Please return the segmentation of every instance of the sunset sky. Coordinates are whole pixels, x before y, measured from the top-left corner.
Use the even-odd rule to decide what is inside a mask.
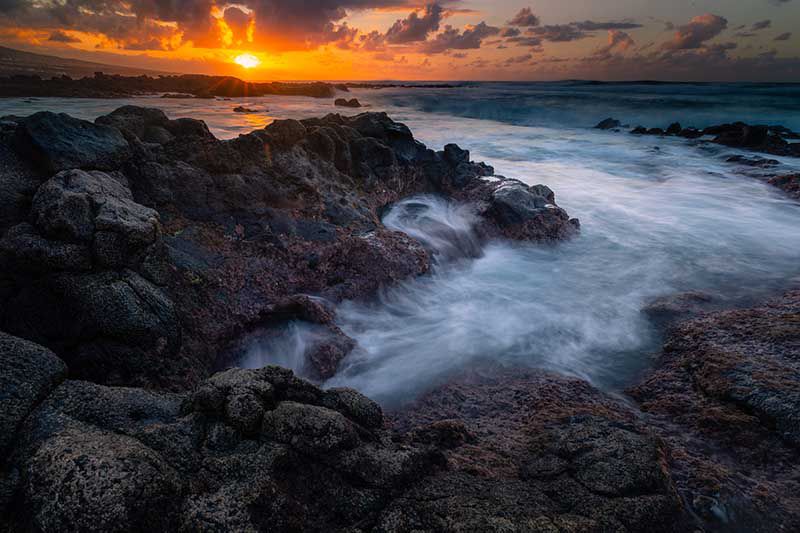
[[[0,0],[0,45],[66,57],[167,71],[233,75],[254,80],[297,79],[346,80],[369,79],[447,80],[497,80],[610,79],[800,81],[800,0],[455,0],[432,3],[409,0],[252,0],[235,3],[203,0]]]

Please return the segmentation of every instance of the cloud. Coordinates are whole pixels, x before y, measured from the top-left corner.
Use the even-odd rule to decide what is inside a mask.
[[[532,27],[540,25],[540,18],[533,14],[530,7],[524,7],[507,23],[512,26],[525,27]]]
[[[771,20],[762,20],[764,21],[759,21],[752,24],[751,29],[753,31],[757,31],[768,28],[771,26]]]
[[[584,31],[611,30],[618,30],[635,29],[643,27],[641,24],[628,20],[622,21],[596,22],[587,20],[582,22],[575,22],[571,24],[578,29]]]
[[[254,20],[251,13],[248,13],[236,6],[228,6],[223,13],[223,19],[230,31],[230,43],[224,43],[229,45],[243,43],[252,40],[251,30],[251,26],[254,31]]]
[[[79,43],[83,41],[66,33],[60,30],[56,30],[51,33],[48,39],[50,41],[64,43]]]
[[[533,59],[533,54],[525,54],[523,55],[515,56],[505,59],[501,64],[505,66],[510,66],[528,63]]]
[[[512,27],[506,27],[502,28],[499,35],[502,37],[514,37],[518,36],[522,33],[521,32],[518,28]]]
[[[421,52],[427,54],[436,54],[445,52],[454,49],[477,49],[481,46],[483,39],[500,33],[500,28],[487,25],[484,21],[474,26],[469,26],[461,32],[449,25],[445,26],[445,30],[438,34],[432,39],[423,43],[420,49]]]
[[[624,52],[635,46],[635,41],[626,32],[619,30],[608,30],[608,44],[595,52],[594,56],[606,56],[614,52]]]
[[[709,13],[692,18],[688,24],[679,27],[674,36],[671,40],[663,44],[662,48],[666,50],[688,50],[700,48],[707,41],[717,36],[727,28],[727,19],[717,15]]]
[[[774,41],[786,41],[790,40],[792,36],[792,32],[786,32],[779,35],[774,38]]]
[[[519,46],[539,47],[543,41],[538,37],[526,36],[518,36],[507,39],[506,42],[515,44]]]
[[[422,41],[426,40],[429,34],[438,30],[443,17],[443,8],[437,4],[431,4],[424,7],[421,17],[417,11],[413,12],[405,19],[398,19],[389,29],[386,34],[386,40],[392,44],[399,44]]]
[[[571,23],[564,25],[547,25],[528,29],[529,33],[546,41],[559,42],[566,42],[573,41],[589,37],[588,33],[581,30]]]

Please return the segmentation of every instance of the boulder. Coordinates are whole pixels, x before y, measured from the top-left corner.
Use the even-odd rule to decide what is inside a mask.
[[[675,123],[670,124],[666,130],[666,134],[671,135],[678,135],[683,129],[680,123],[678,122],[673,122]]]
[[[349,99],[339,98],[335,100],[334,105],[338,107],[360,108],[362,106],[359,101],[355,98]]]
[[[28,416],[66,376],[67,366],[48,349],[31,342],[0,332],[0,410],[0,458],[0,466],[10,454],[10,449],[16,438],[23,422]]]
[[[621,127],[621,121],[609,117],[603,120],[596,125],[595,129],[607,130]]]
[[[138,256],[141,251],[155,242],[160,232],[159,217],[157,212],[134,202],[130,190],[118,179],[99,171],[85,172],[78,169],[59,173],[41,186],[33,200],[31,216],[39,230],[48,238],[91,245],[97,262],[110,267],[119,267],[129,263]]]
[[[69,169],[102,170],[109,171],[119,169],[132,155],[129,144],[116,128],[76,119],[64,113],[38,112],[24,119],[16,130],[15,137],[15,145],[18,152],[31,159],[46,172],[54,173]]]
[[[441,469],[442,455],[431,447],[393,442],[389,431],[381,428],[382,414],[378,406],[349,388],[324,391],[275,366],[257,370],[231,370],[215,375],[191,394],[175,395],[68,381],[47,397],[36,412],[29,414],[9,466],[22,474],[8,480],[19,499],[14,507],[3,501],[4,527],[14,530],[26,529],[32,521],[47,529],[71,531],[185,530],[312,531],[352,530],[375,521],[380,510],[408,485]]]

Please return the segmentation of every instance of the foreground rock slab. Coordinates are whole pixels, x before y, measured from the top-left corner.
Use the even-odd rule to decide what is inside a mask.
[[[393,429],[378,405],[352,389],[322,390],[277,366],[254,370],[232,369],[212,376],[191,393],[174,394],[99,385],[83,381],[62,381],[65,367],[49,350],[4,334],[0,338],[0,381],[17,391],[13,438],[0,462],[0,526],[12,531],[120,531],[143,530],[448,532],[453,531],[680,531],[685,516],[664,466],[664,445],[639,425],[631,410],[579,380],[520,370],[466,376],[428,394],[410,408],[393,415]],[[22,365],[43,370],[21,373]]]
[[[754,308],[708,313],[676,326],[671,332],[652,374],[629,392],[651,416],[651,424],[670,446],[669,464],[678,488],[695,513],[705,521],[707,529],[723,531],[794,531],[800,527],[800,384],[800,291],[792,291],[783,297]]]
[[[637,421],[634,412],[580,380],[536,371],[487,369],[467,374],[430,393],[392,417],[397,428],[409,432],[411,442],[435,442],[444,447],[450,468],[427,478],[402,497],[393,502],[382,515],[378,530],[385,531],[674,531],[687,527],[686,517],[665,465],[666,450],[661,442]]]

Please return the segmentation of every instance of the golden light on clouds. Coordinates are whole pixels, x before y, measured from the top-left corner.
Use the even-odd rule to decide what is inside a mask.
[[[246,69],[250,69],[259,66],[261,62],[258,57],[254,56],[255,55],[245,53],[237,56],[234,60],[235,63]]]

